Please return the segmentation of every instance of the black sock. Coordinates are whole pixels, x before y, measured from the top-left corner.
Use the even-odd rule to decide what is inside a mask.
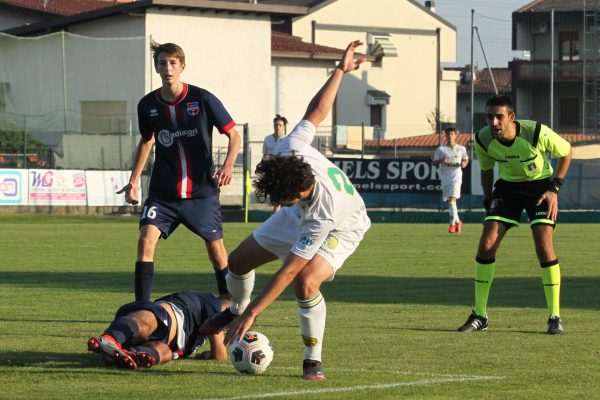
[[[142,345],[140,346],[136,346],[132,348],[140,352],[146,353],[154,357],[155,361],[154,365],[158,365],[160,361],[160,356],[158,352],[158,351],[151,347]]]
[[[109,326],[104,333],[111,335],[118,343],[122,345],[131,340],[135,335],[139,333],[139,327],[133,318],[127,316],[123,316],[115,319]]]
[[[218,289],[218,291],[220,295],[224,294],[228,294],[227,283],[226,285],[226,280],[225,278],[228,272],[228,268],[226,266],[225,268],[221,270],[216,270],[215,268],[215,273]]]
[[[142,300],[149,301],[151,300],[151,295],[153,287],[154,275],[154,262],[149,262],[137,261],[135,265],[135,300],[138,301]]]

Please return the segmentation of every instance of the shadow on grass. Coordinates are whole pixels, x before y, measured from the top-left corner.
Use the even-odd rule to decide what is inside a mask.
[[[339,274],[333,282],[324,284],[323,291],[328,301],[374,304],[428,304],[451,305],[471,305],[473,296],[473,280],[468,278],[402,277],[358,276],[346,276]],[[77,290],[92,290],[121,293],[133,293],[133,273],[129,271],[100,273],[62,272],[39,272],[1,271],[0,282],[9,287],[39,288]],[[490,304],[494,306],[517,307],[544,306],[545,302],[541,278],[525,277],[516,277],[504,278],[498,277],[494,281],[491,291]],[[594,309],[600,308],[600,297],[597,292],[600,285],[600,277],[577,277],[575,278],[563,278],[561,290],[561,306],[569,308]],[[172,273],[156,271],[154,293],[164,293],[192,289],[216,292],[215,279],[213,273]],[[257,273],[255,292],[265,286],[271,275]],[[288,288],[280,298],[288,300],[295,300],[293,290]]]
[[[73,354],[46,352],[10,351],[3,351],[0,355],[0,365],[4,366],[19,367],[42,367],[46,368],[50,365],[60,368],[73,368],[77,369],[84,368],[93,368],[102,365],[102,361],[91,354]]]
[[[145,369],[136,371],[111,367],[107,367],[98,355],[90,353],[76,353],[72,354],[51,352],[8,351],[3,351],[0,355],[0,366],[12,367],[47,368],[51,368],[55,371],[58,369],[68,369],[69,373],[76,372],[71,370],[79,370],[82,374],[97,373],[98,368],[102,370],[102,374],[112,374],[121,376],[130,373],[151,373],[154,375],[167,375],[196,374],[200,373],[208,375],[222,376],[222,371],[184,370],[180,368],[175,370],[163,369],[162,366],[157,366],[151,369]],[[189,360],[197,361],[198,365],[207,362],[202,360],[195,360],[191,357]],[[86,370],[87,367],[93,371]]]

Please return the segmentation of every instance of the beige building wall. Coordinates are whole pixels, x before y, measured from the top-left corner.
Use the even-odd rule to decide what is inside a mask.
[[[367,52],[368,32],[390,32],[390,40],[398,50],[398,57],[384,57],[380,66],[369,62],[343,83],[337,109],[337,123],[343,125],[358,125],[362,122],[370,125],[370,110],[366,97],[366,90],[384,91],[390,95],[390,104],[386,106],[384,118],[386,122],[385,139],[432,133],[426,116],[436,110],[437,40],[435,29],[440,28],[440,40],[441,62],[454,62],[456,58],[456,29],[452,26],[414,1],[378,0],[367,2],[360,0],[338,0],[320,8],[309,15],[295,20],[293,26],[293,34],[310,42],[312,38],[312,21],[322,24],[341,26],[337,30],[317,29],[315,33],[316,43],[343,49],[351,40],[359,39],[366,43],[360,51]],[[440,108],[444,114],[448,113],[451,119],[455,121],[455,96],[450,96],[446,93],[452,90],[452,85],[442,84],[439,90],[444,93],[440,101]]]
[[[593,145],[573,146],[573,159],[596,159],[600,158],[600,144],[591,144]]]
[[[318,61],[314,60],[294,59],[287,59],[275,58],[272,63],[272,78],[274,82],[274,95],[275,105],[273,115],[278,113],[284,116],[289,120],[289,130],[303,117],[309,102],[316,93],[323,85],[329,76],[335,66],[335,62],[326,60]],[[323,122],[322,126],[332,126],[332,112]],[[267,129],[270,133],[272,129],[270,122]]]
[[[460,79],[460,71],[442,71],[442,78],[440,86],[441,96],[440,106],[442,118],[442,122],[446,122],[456,124],[457,122],[457,83]]]

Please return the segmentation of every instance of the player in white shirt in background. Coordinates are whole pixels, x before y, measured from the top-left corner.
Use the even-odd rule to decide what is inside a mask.
[[[232,297],[232,307],[203,324],[199,332],[214,333],[227,327],[225,345],[230,344],[250,329],[256,317],[264,310],[293,282],[299,310],[300,330],[304,344],[303,379],[320,381],[325,379],[321,364],[321,357],[326,318],[326,305],[320,289],[322,283],[333,280],[335,273],[356,249],[370,225],[364,202],[345,174],[311,145],[317,127],[326,117],[331,109],[344,74],[357,69],[366,58],[354,59],[354,51],[363,42],[355,41],[350,44],[328,80],[311,101],[302,121],[278,144],[274,155],[263,159],[256,168],[257,178],[254,182],[257,199],[284,206],[281,211],[273,215],[251,235],[242,242],[229,256],[229,272],[226,279],[229,292]],[[250,301],[255,279],[254,269],[279,258],[284,263],[256,298]]]
[[[270,156],[275,154],[275,149],[279,142],[284,138],[287,133],[288,120],[284,117],[278,114],[277,113],[273,121],[273,133],[265,137],[262,150],[263,154],[263,158]],[[282,207],[278,204],[273,207],[273,213],[277,213]]]
[[[287,128],[288,120],[284,117],[278,114],[277,114],[273,120],[273,133],[266,136],[264,140],[262,149],[263,157],[275,154],[275,148],[280,141],[284,138],[287,132]]]
[[[460,197],[462,181],[462,169],[468,165],[469,159],[467,153],[466,148],[456,142],[458,133],[457,129],[453,127],[445,129],[446,144],[442,144],[436,149],[432,163],[436,166],[440,165],[440,171],[443,199],[448,205],[448,210],[450,217],[449,233],[461,233],[462,227],[462,222],[458,216],[457,201]]]

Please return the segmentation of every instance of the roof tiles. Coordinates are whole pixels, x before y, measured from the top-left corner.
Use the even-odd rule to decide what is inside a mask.
[[[365,141],[365,147],[370,149],[383,148],[393,149],[394,147],[399,148],[434,148],[438,146],[440,142],[440,137],[437,133],[386,140],[369,140]],[[573,145],[580,145],[590,143],[600,143],[600,134],[565,133],[559,135]],[[470,139],[470,133],[459,133],[457,136],[457,143],[466,146]],[[442,143],[445,143],[444,135],[442,133]]]
[[[119,1],[109,0],[104,1],[98,0],[0,0],[0,5],[4,4],[6,5],[24,8],[36,11],[63,16],[69,16],[113,6],[119,3]]]
[[[492,68],[491,70],[499,93],[511,93],[512,89],[512,79],[511,70],[508,68]],[[475,82],[474,89],[476,93],[488,93],[492,94],[495,93],[493,82],[488,69],[475,70]],[[469,93],[471,89],[470,81],[464,80],[465,76],[468,71],[465,67],[461,71],[461,80],[457,88],[458,93]]]
[[[584,7],[584,2],[586,10],[596,10],[600,9],[600,0],[584,0],[586,1],[578,0],[537,0],[529,3],[515,11],[516,13],[537,12],[550,12],[552,9],[556,12],[567,11],[583,11]]]
[[[276,31],[272,31],[271,36],[271,47],[273,56],[293,55],[300,56],[307,56],[312,57],[338,59],[343,54],[344,50],[305,42],[299,37]]]

